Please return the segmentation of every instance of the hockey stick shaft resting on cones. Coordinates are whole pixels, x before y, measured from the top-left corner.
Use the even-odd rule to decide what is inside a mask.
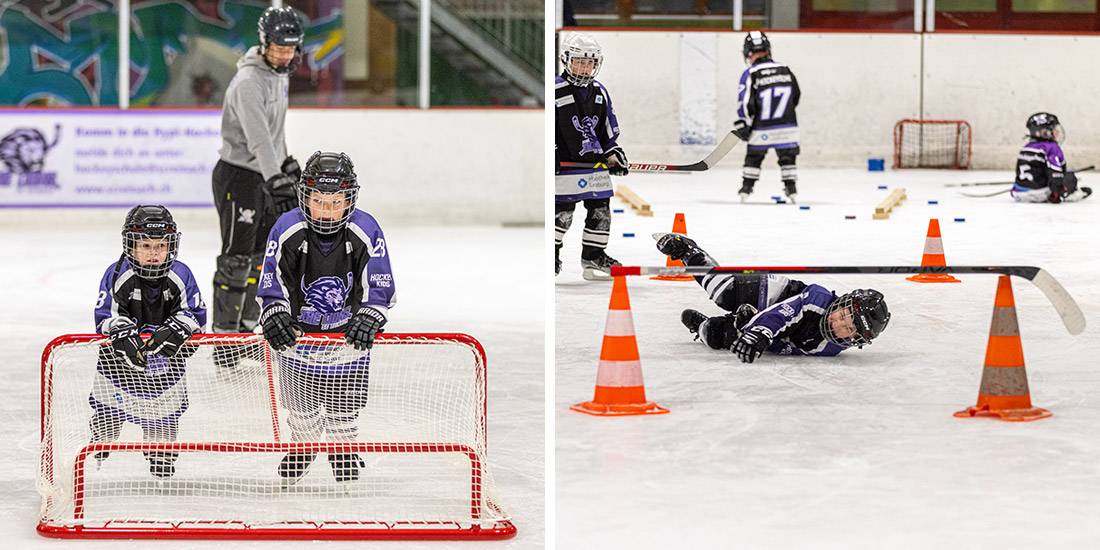
[[[699,276],[717,273],[732,273],[751,274],[768,273],[791,274],[999,274],[1019,277],[1029,280],[1043,293],[1059,315],[1068,332],[1073,335],[1080,334],[1085,329],[1086,323],[1083,313],[1074,299],[1056,279],[1043,269],[1033,266],[695,266],[677,267],[655,266],[612,266],[611,276],[648,275],[688,275]]]
[[[740,140],[736,135],[730,132],[707,157],[700,161],[692,164],[682,165],[647,163],[628,163],[629,170],[640,172],[683,172],[704,171],[710,169],[726,156]],[[560,166],[564,168],[607,168],[606,163],[600,163],[560,162]]]

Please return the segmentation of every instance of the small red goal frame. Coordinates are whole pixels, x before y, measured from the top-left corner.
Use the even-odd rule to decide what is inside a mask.
[[[893,131],[893,168],[931,168],[954,169],[969,169],[972,157],[972,141],[973,133],[971,125],[966,121],[960,120],[913,119],[900,119],[895,125]],[[923,154],[918,152],[918,158],[915,164],[910,164],[905,157],[903,145],[907,136],[905,129],[907,125],[915,125],[919,127],[930,126],[954,126],[953,136],[948,138],[950,142],[939,146],[953,147],[954,152],[950,162],[931,164],[924,164],[922,160]],[[918,150],[924,146],[920,136],[916,137]]]
[[[515,537],[516,527],[510,520],[498,521],[490,526],[464,525],[448,521],[338,522],[285,522],[276,526],[253,526],[234,520],[170,523],[132,521],[101,526],[55,525],[41,519],[37,527],[39,534],[52,538],[133,539],[348,540],[499,540]],[[272,442],[138,443],[109,443],[90,443],[80,450],[72,474],[74,483],[77,520],[83,515],[83,469],[87,457],[99,451],[252,452],[285,452],[430,453],[455,453],[465,455],[471,464],[470,505],[471,518],[482,518],[482,491],[483,459],[470,445],[445,443],[390,442],[328,442],[306,443]],[[60,346],[104,340],[104,336],[97,334],[70,334],[57,337],[44,348],[41,358],[40,386],[41,442],[43,450],[53,442],[46,432],[46,420],[50,413],[52,383],[49,362],[53,350]],[[454,342],[468,346],[479,360],[482,383],[487,385],[487,356],[481,343],[470,335],[459,333],[384,333],[377,336],[376,343],[422,344],[436,342]],[[230,334],[196,334],[191,337],[190,343],[201,345],[224,340]],[[311,334],[305,337],[343,342],[343,334]],[[481,402],[482,435],[487,439],[486,412],[487,402]],[[271,350],[265,344],[265,358],[271,378]],[[47,476],[51,481],[55,473],[51,464],[43,464]],[[278,430],[277,412],[272,410],[273,429]],[[496,502],[484,499],[485,505],[499,511]],[[255,336],[250,334],[239,334],[243,338]],[[270,389],[274,401],[274,385]]]

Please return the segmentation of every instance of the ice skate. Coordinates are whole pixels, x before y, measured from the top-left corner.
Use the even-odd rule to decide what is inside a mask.
[[[1062,200],[1064,202],[1074,202],[1082,200],[1088,197],[1092,194],[1092,189],[1089,187],[1078,187],[1077,189],[1065,196]]]
[[[702,252],[695,241],[682,234],[676,233],[659,233],[651,235],[657,241],[656,246],[659,251],[664,254],[675,260],[682,260],[686,257],[696,252]]]
[[[289,452],[281,461],[278,468],[278,474],[283,480],[284,487],[292,485],[298,482],[304,475],[316,457],[316,453],[296,452]]]
[[[163,479],[172,477],[175,473],[175,462],[179,453],[157,452],[150,452],[145,455],[149,461],[150,473],[155,477]]]
[[[745,203],[753,191],[753,185],[747,183],[743,184],[739,192],[740,202]]]
[[[783,183],[785,187],[784,191],[788,201],[793,204],[796,204],[797,190],[796,183],[793,181],[788,181]]]
[[[361,457],[356,453],[329,453],[328,458],[334,478],[337,482],[344,483],[358,480],[360,476],[360,470],[365,464]]]
[[[586,259],[582,258],[581,263],[583,270],[582,276],[585,280],[594,281],[608,281],[612,279],[610,272],[610,268],[621,264],[620,262],[609,256],[605,252],[601,250],[600,255],[592,259]]]

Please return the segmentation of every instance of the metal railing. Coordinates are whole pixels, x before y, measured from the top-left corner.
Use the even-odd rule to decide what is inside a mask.
[[[541,76],[543,68],[544,14],[544,3],[540,0],[435,0],[438,4],[469,23],[484,37],[519,61],[533,74]]]

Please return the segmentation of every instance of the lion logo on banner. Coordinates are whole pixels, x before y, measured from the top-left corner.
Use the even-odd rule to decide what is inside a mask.
[[[55,137],[51,143],[47,143],[47,139],[38,129],[30,128],[17,128],[7,135],[0,139],[0,162],[6,166],[9,172],[17,174],[38,173],[43,170],[46,154],[58,143],[60,135],[60,124],[55,126]]]

